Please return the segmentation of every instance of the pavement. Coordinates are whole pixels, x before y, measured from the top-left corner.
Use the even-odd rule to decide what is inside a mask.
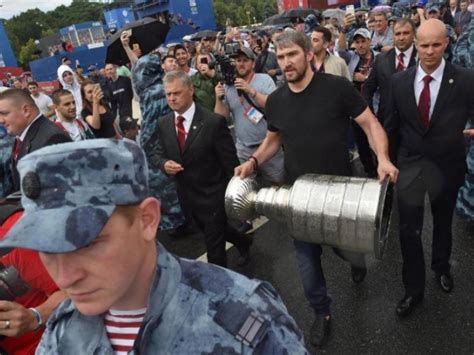
[[[368,275],[362,284],[352,283],[349,265],[334,254],[330,247],[324,247],[322,260],[330,296],[333,301],[331,308],[333,321],[332,326],[332,335],[327,345],[321,349],[313,348],[307,340],[306,345],[311,354],[351,354],[474,354],[474,264],[471,259],[474,254],[474,225],[455,217],[453,232],[452,269],[454,288],[451,294],[444,294],[437,284],[430,269],[431,254],[432,221],[428,200],[425,204],[425,224],[422,237],[424,243],[427,271],[425,297],[423,304],[411,315],[403,320],[396,317],[395,310],[396,303],[403,297],[401,274],[402,261],[398,239],[398,214],[394,205],[388,243],[383,260],[368,259]],[[253,232],[254,241],[250,264],[240,268],[236,266],[237,252],[232,246],[228,251],[230,268],[247,276],[271,282],[280,294],[289,311],[308,339],[314,313],[305,298],[299,276],[292,242],[285,225],[274,221],[260,220],[261,227]],[[202,257],[205,252],[203,236],[198,234],[172,240],[165,232],[160,232],[159,239],[170,251],[180,256],[195,259]]]

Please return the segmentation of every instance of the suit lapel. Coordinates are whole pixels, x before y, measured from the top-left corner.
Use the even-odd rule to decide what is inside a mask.
[[[396,60],[396,53],[394,48],[389,51],[386,56],[387,62],[388,60],[387,66],[389,69],[389,73],[390,73],[389,77],[391,77],[395,72],[396,74],[396,64],[395,66]]]
[[[411,57],[409,62],[408,67],[414,66],[416,65],[417,57],[417,53],[416,48],[413,44],[413,49]]]
[[[202,118],[203,113],[201,109],[196,105],[196,108],[194,116],[190,126],[186,140],[184,149],[183,154],[185,154],[192,144],[198,135],[203,125]]]
[[[439,91],[436,100],[432,115],[430,121],[429,128],[434,124],[439,117],[441,109],[443,108],[447,99],[449,98],[453,88],[454,88],[455,78],[455,72],[454,68],[450,63],[446,62],[446,64],[443,75]]]
[[[22,157],[28,154],[31,150],[32,143],[36,136],[43,122],[43,120],[47,120],[44,116],[40,116],[38,119],[33,122],[29,128],[27,133],[22,143],[18,156],[18,160]]]

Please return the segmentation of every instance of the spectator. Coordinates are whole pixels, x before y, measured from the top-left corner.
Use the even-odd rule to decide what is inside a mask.
[[[172,71],[177,70],[178,68],[177,62],[175,57],[171,55],[166,55],[162,58],[162,62],[161,66],[164,72],[166,73]]]
[[[84,107],[81,113],[81,117],[88,125],[96,138],[111,138],[119,136],[115,127],[115,117],[103,99],[104,95],[99,85],[89,80],[85,80],[81,86],[81,93],[84,103]]]
[[[191,76],[197,73],[197,70],[189,66],[189,62],[190,58],[189,54],[187,50],[184,46],[180,45],[176,45],[174,48],[174,55],[176,59],[178,67],[179,70],[183,71],[189,75],[190,76]]]
[[[87,125],[82,120],[78,119],[73,95],[68,90],[62,89],[58,89],[53,93],[52,97],[57,113],[57,119],[55,124],[69,135],[72,141],[76,141],[94,138],[94,135]]]
[[[130,78],[118,75],[117,71],[117,67],[115,64],[107,63],[105,67],[106,78],[108,79],[107,88],[111,97],[111,112],[114,118],[117,117],[132,117],[132,100],[134,95]]]
[[[278,77],[282,75],[282,72],[279,66],[277,61],[276,54],[269,50],[269,42],[267,33],[263,32],[262,36],[267,39],[262,39],[260,47],[261,47],[261,51],[258,55],[255,64],[255,73],[260,73],[267,74],[273,79],[275,83],[279,84],[278,81]]]
[[[190,77],[192,81],[194,88],[194,98],[196,103],[209,110],[212,111],[214,110],[215,102],[215,87],[219,82],[215,70],[210,68],[211,58],[208,52],[207,53],[204,49],[196,58],[198,73]]]
[[[0,200],[10,194],[12,191],[13,182],[12,182],[11,159],[11,155],[15,140],[14,136],[8,134],[7,129],[0,123]]]
[[[262,119],[264,115],[260,112],[264,109],[268,95],[276,89],[274,82],[267,74],[255,74],[254,70],[255,54],[248,48],[242,47],[238,55],[235,59],[236,62],[237,78],[234,85],[223,85],[219,83],[216,87],[216,95],[215,112],[225,117],[229,117],[231,112],[234,120],[237,154],[240,161],[243,162],[247,161],[257,149],[265,137],[267,126],[266,120]],[[278,183],[283,181],[284,177],[283,164],[283,152],[281,149],[275,157],[266,163],[259,166],[259,171],[266,180]]]
[[[327,28],[319,26],[314,29],[311,34],[311,38],[312,48],[314,55],[313,65],[316,72],[326,73],[344,77],[350,81],[351,79],[347,65],[344,60],[338,56],[332,55],[329,53],[328,49],[331,43],[332,34]]]
[[[375,28],[374,32],[372,34],[372,38],[371,45],[372,49],[378,52],[386,52],[393,48],[393,34],[391,30],[388,25],[388,18],[386,12],[379,12],[374,14]]]
[[[42,92],[36,82],[33,81],[28,83],[28,89],[32,97],[40,111],[45,117],[50,119],[53,118],[55,113],[54,109],[53,102],[49,96]]]
[[[81,112],[83,105],[83,100],[81,94],[81,87],[75,74],[69,66],[65,65],[61,65],[57,70],[58,79],[63,89],[69,90],[74,96],[76,105],[77,112]]]

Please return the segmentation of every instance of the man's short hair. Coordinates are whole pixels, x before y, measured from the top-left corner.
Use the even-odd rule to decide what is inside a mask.
[[[384,20],[388,20],[388,17],[386,12],[380,11],[381,12],[376,12],[374,13],[374,17],[376,16],[380,16],[378,17],[382,16],[386,19]]]
[[[409,25],[412,27],[413,33],[416,33],[416,26],[414,22],[410,19],[406,18],[402,18],[395,21],[394,27],[397,26],[404,26],[408,24]]]
[[[191,79],[187,74],[182,71],[178,71],[176,70],[174,71],[169,72],[164,76],[163,81],[164,85],[165,84],[173,82],[176,80],[180,80],[183,84],[191,88],[193,88],[193,84]]]
[[[69,95],[73,95],[71,91],[64,89],[58,89],[54,91],[51,97],[53,102],[55,105],[59,105],[61,102],[61,98],[64,96]]]
[[[331,42],[332,38],[332,34],[330,30],[322,26],[318,26],[314,28],[313,31],[314,32],[322,33],[324,42],[328,43]]]
[[[174,47],[174,52],[176,55],[177,50],[181,49],[185,51],[187,54],[188,52],[188,50],[183,45],[179,44]]]
[[[275,42],[276,48],[287,48],[293,45],[297,45],[303,49],[305,55],[310,52],[311,48],[311,43],[308,37],[301,33],[297,31],[293,30],[287,30],[282,33]]]
[[[164,63],[167,59],[172,58],[172,59],[176,59],[177,58],[173,55],[168,54],[166,55],[162,58],[162,63]]]
[[[34,81],[28,82],[28,86],[27,84],[28,88],[30,86],[34,86],[39,87],[38,83]]]
[[[32,97],[31,97],[29,93],[28,93],[22,89],[11,88],[11,89],[5,91],[0,93],[0,101],[4,100],[8,100],[13,102],[17,105],[24,104],[28,104],[37,108],[36,104]]]

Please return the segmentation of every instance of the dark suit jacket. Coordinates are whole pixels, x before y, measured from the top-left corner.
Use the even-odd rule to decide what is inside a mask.
[[[60,143],[71,142],[69,135],[43,116],[41,116],[31,125],[22,143],[21,148],[16,162],[12,159],[13,189],[14,192],[20,190],[20,179],[17,167],[17,162],[22,157],[34,151],[46,146]]]
[[[474,96],[469,88],[474,81],[474,71],[446,63],[441,85],[435,104],[428,128],[423,128],[417,106],[414,89],[414,83],[417,67],[412,67],[403,72],[395,74],[392,79],[390,105],[384,126],[389,140],[391,158],[396,160],[400,171],[399,184],[409,184],[427,165],[437,168],[443,176],[444,181],[448,181],[452,184],[459,184],[463,181],[466,168],[464,140],[463,133],[467,120],[474,120]]]
[[[234,143],[224,118],[196,105],[196,111],[185,144],[184,153],[180,152],[176,134],[174,111],[159,119],[158,129],[151,140],[158,142],[155,150],[151,155],[151,160],[164,171],[164,165],[167,160],[172,160],[182,165],[184,170],[176,175],[180,197],[184,195],[194,212],[201,213],[212,212],[219,208],[223,208],[225,191],[229,180],[233,175],[235,167],[239,164]]]
[[[371,110],[374,111],[372,104],[372,99],[378,88],[379,89],[380,99],[379,108],[376,114],[382,123],[384,120],[386,107],[389,100],[390,90],[390,82],[391,78],[396,72],[396,52],[394,48],[387,52],[379,54],[375,59],[372,69],[368,77],[363,86],[363,91],[362,93]],[[416,50],[414,47],[409,64],[410,67],[416,64]]]

